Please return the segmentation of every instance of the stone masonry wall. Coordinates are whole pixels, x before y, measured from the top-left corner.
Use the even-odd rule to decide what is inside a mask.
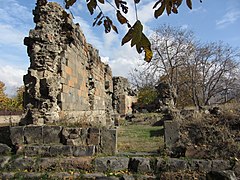
[[[33,13],[36,25],[35,29],[30,30],[29,37],[24,38],[24,43],[28,48],[28,54],[30,58],[30,64],[27,75],[24,76],[25,92],[24,104],[26,111],[25,117],[21,120],[21,124],[40,124],[51,123],[66,119],[70,122],[79,122],[83,124],[96,124],[104,126],[111,124],[111,115],[113,110],[112,105],[112,94],[113,90],[112,83],[112,72],[108,65],[102,63],[97,50],[87,43],[85,38],[78,24],[73,23],[71,15],[67,14],[61,6],[56,3],[38,0],[37,5]]]
[[[113,107],[115,111],[121,115],[131,114],[132,112],[132,104],[137,101],[136,94],[130,87],[130,85],[127,79],[123,77],[113,77]]]

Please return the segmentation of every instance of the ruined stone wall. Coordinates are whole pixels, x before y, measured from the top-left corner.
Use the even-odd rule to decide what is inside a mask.
[[[71,122],[78,121],[84,123],[90,123],[100,124],[104,126],[111,123],[112,105],[112,75],[111,70],[108,65],[102,63],[97,50],[87,43],[85,38],[78,24],[74,24],[70,15],[66,13],[62,7],[56,3],[49,2],[38,0],[37,5],[33,13],[36,25],[35,29],[30,30],[29,37],[24,38],[24,43],[28,48],[28,54],[30,58],[30,66],[27,75],[24,76],[25,92],[24,104],[26,111],[25,117],[22,119],[21,124],[39,124],[50,123],[66,119]]]
[[[113,106],[115,111],[121,115],[131,114],[132,112],[132,104],[137,101],[136,94],[130,87],[130,85],[127,79],[122,77],[113,77]]]

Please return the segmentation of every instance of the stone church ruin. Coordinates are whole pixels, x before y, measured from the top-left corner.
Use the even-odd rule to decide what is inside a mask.
[[[30,58],[30,66],[27,73],[24,77],[25,90],[24,101],[24,107],[26,111],[24,117],[21,121],[21,125],[32,124],[39,125],[61,121],[78,122],[85,124],[108,126],[113,123],[114,114],[118,114],[123,115],[131,112],[131,103],[136,100],[134,93],[130,93],[129,85],[126,79],[121,77],[112,77],[112,72],[110,67],[106,64],[102,62],[97,49],[87,42],[79,24],[74,24],[71,15],[67,13],[58,3],[42,1],[38,0],[36,8],[33,10],[34,20],[36,24],[35,29],[30,30],[29,37],[24,38],[24,43],[27,47],[27,51]]]

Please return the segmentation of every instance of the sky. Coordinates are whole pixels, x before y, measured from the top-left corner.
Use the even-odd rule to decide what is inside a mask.
[[[197,39],[204,43],[211,42],[222,41],[234,47],[240,47],[240,0],[202,0],[202,4],[199,0],[193,0],[193,10],[188,9],[184,0],[177,15],[173,14],[167,17],[166,13],[157,19],[154,18],[154,12],[152,8],[156,0],[142,0],[137,6],[138,17],[144,26],[144,33],[149,37],[159,27],[163,24],[175,26],[179,28],[184,28],[193,31]],[[26,46],[23,45],[23,39],[28,36],[29,30],[34,28],[32,11],[35,7],[35,0],[0,0],[0,81],[4,82],[6,86],[6,93],[11,96],[15,93],[17,87],[23,86],[23,75],[27,73],[29,62]],[[115,12],[111,5],[106,4],[101,7],[105,14],[112,18],[119,31],[119,34],[112,32],[105,34],[103,27],[92,27],[92,24],[97,14],[91,16],[87,10],[85,1],[78,0],[76,4],[70,9],[74,17],[74,22],[79,23],[84,33],[88,43],[91,43],[95,48],[99,49],[99,53],[103,61],[108,63],[112,69],[113,75],[128,77],[131,70],[138,67],[139,64],[143,63],[143,56],[138,54],[135,49],[128,44],[121,46],[121,39],[127,31],[127,27],[122,25],[116,21]],[[129,7],[129,12],[127,17],[131,24],[134,24],[136,17],[132,0],[127,0]],[[63,0],[55,0],[61,5],[63,5]]]

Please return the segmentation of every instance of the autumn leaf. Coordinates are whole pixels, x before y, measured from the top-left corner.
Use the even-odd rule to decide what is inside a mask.
[[[129,29],[129,30],[125,36],[123,37],[122,41],[121,45],[122,43],[122,46],[126,43],[130,41],[132,39],[133,35],[133,29]]]
[[[100,3],[104,4],[104,0],[98,0]]]
[[[156,10],[155,9],[154,16],[156,18],[157,18],[163,14],[165,7],[165,2],[162,2],[160,7]]]
[[[119,10],[118,10],[116,15],[118,20],[121,24],[124,24],[128,22],[128,20],[121,14]]]
[[[192,8],[192,1],[190,0],[186,0],[187,5],[191,10]]]
[[[65,0],[65,8],[68,9],[69,9],[69,7],[73,5],[76,1],[77,0]]]
[[[141,0],[134,0],[134,1],[137,5],[140,1]]]

